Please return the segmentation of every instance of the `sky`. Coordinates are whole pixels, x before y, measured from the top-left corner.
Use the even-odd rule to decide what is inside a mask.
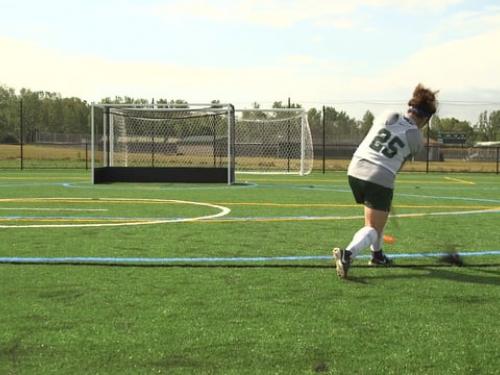
[[[500,107],[500,0],[495,0],[231,0],[62,0],[0,0],[0,84],[18,90],[22,88],[53,92],[97,102],[106,97],[124,96],[147,98],[181,99],[201,103],[219,100],[244,108],[255,102],[262,104],[290,100],[306,107],[355,102],[406,102],[418,82],[439,91],[439,99],[449,107],[470,107],[476,102],[487,102]]]

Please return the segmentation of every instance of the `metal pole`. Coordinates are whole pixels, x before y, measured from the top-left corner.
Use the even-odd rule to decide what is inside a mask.
[[[290,138],[290,122],[288,119],[287,124],[287,172],[290,172],[290,164],[291,152],[290,147],[291,149]],[[288,107],[290,110],[291,106],[291,100],[289,96],[288,98]]]
[[[21,97],[20,102],[20,169],[23,170],[24,164],[23,166],[24,159],[23,140],[24,136],[23,131],[23,121],[24,123],[23,116],[23,100]]]
[[[500,159],[500,147],[498,146],[497,145],[496,152],[496,174],[499,174],[499,169],[500,165],[499,167]]]
[[[94,126],[95,128],[94,117],[94,102],[92,102],[91,105],[90,117],[91,135],[91,183],[95,184],[94,179],[95,159],[95,151],[96,153],[95,146],[95,141],[96,143],[95,135],[95,131]]]
[[[235,110],[233,105],[229,103],[228,108],[228,113],[227,136],[227,168],[228,166],[227,175],[227,180],[228,185],[235,183],[235,171],[236,167],[235,162],[235,155],[236,151],[235,146]]]
[[[426,173],[429,173],[429,169],[430,151],[430,120],[427,125],[427,146],[426,165]]]
[[[306,128],[305,127],[307,123],[307,113],[304,111],[301,117],[301,127],[300,148],[300,175],[303,176],[304,174],[305,151],[305,132]]]
[[[110,139],[112,128],[111,130],[110,115],[110,109],[107,105],[105,108],[104,116],[105,116],[104,132],[105,161],[105,167],[109,167],[113,164],[111,160],[112,155],[110,151],[110,146],[111,148],[112,143],[110,143]]]
[[[325,174],[326,166],[326,131],[325,110],[325,106],[323,106],[322,109],[322,170],[323,174]]]
[[[155,166],[155,139],[154,126],[152,126],[152,144],[151,148],[152,146],[151,152],[152,150],[152,165],[153,169]]]
[[[213,164],[214,168],[216,167],[217,159],[217,154],[216,135],[216,128],[215,119],[214,117],[210,117],[212,124],[212,129],[213,135],[212,144],[213,160]]]

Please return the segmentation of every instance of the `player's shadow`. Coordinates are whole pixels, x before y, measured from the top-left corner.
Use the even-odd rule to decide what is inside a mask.
[[[390,272],[385,272],[376,275],[362,276],[357,277],[353,275],[353,281],[368,283],[373,280],[410,279],[433,278],[442,280],[483,285],[489,285],[500,286],[500,271],[490,269],[496,267],[500,267],[500,264],[487,264],[483,265],[475,265],[460,267],[445,265],[405,266],[398,266],[392,268],[408,268],[414,271],[410,273],[399,273],[395,274]],[[465,269],[478,271],[473,274],[467,273],[458,270]],[[427,271],[425,273],[420,271]]]

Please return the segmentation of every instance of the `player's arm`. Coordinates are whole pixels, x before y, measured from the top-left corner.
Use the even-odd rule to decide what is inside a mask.
[[[406,131],[406,134],[407,140],[411,155],[409,155],[409,158],[415,156],[421,152],[424,148],[424,143],[423,138],[420,131],[417,129],[410,129]]]

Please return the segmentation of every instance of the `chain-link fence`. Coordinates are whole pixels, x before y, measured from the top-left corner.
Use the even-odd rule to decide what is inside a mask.
[[[36,169],[51,168],[58,169],[67,168],[90,169],[90,131],[83,133],[74,131],[74,129],[81,130],[83,122],[83,128],[89,129],[88,124],[88,115],[85,104],[81,106],[78,120],[73,114],[69,114],[59,108],[54,108],[54,114],[46,107],[40,106],[38,102],[8,98],[0,99],[0,169]],[[58,131],[49,131],[53,129]]]
[[[39,106],[35,101],[0,98],[0,169],[69,168],[90,169],[90,105],[80,104],[78,116],[74,113],[66,114],[62,110],[52,113]],[[425,172],[476,172],[499,173],[500,155],[500,103],[442,102],[436,115],[432,121],[429,133],[424,128],[424,138],[427,145],[424,151],[415,159],[406,163],[403,170]],[[314,153],[313,171],[346,170],[353,153],[377,116],[389,110],[404,112],[406,108],[406,102],[369,101],[332,102],[323,106],[318,104],[306,110],[311,134]],[[273,151],[294,155],[298,152],[295,145],[284,145]],[[239,148],[240,158],[243,163],[248,146],[244,145]],[[249,134],[253,132],[259,129],[250,129]],[[158,140],[151,144],[156,145]]]
[[[403,171],[434,172],[476,172],[499,173],[500,157],[500,103],[476,103],[446,102],[440,104],[438,113],[433,117],[429,129],[424,128],[423,134],[426,147],[419,155],[404,165]],[[383,117],[394,111],[404,113],[407,108],[405,102],[353,102],[333,103],[320,109],[310,109],[308,113],[314,145],[314,170],[328,171],[333,170],[341,171],[346,170],[352,156],[359,144],[378,117]]]

